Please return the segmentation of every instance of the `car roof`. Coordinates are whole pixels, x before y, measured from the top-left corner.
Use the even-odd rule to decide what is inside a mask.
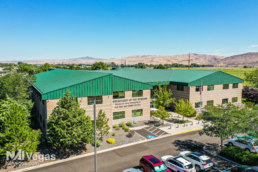
[[[143,172],[139,169],[134,168],[131,168],[123,170],[123,172]]]
[[[174,157],[176,158],[172,158],[177,161],[178,161],[184,165],[189,165],[192,163],[190,162],[185,159],[181,157]]]
[[[193,152],[189,151],[183,151],[179,153],[183,155],[191,154]]]
[[[198,157],[202,160],[207,160],[211,158],[203,154],[196,152],[195,152],[193,153],[192,154]]]
[[[157,166],[163,164],[163,162],[159,160],[159,159],[152,155],[146,155],[142,157],[147,160],[149,162],[154,166]]]

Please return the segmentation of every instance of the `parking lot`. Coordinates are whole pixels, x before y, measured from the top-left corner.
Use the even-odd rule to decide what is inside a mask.
[[[178,156],[179,152],[187,150],[194,151],[202,151],[203,146],[206,144],[219,144],[219,139],[205,136],[199,136],[198,132],[190,132],[192,133],[187,133],[163,138],[131,146],[118,149],[104,153],[98,154],[98,171],[105,172],[120,172],[125,169],[137,166],[139,165],[139,161],[143,155],[153,155],[159,158],[165,155],[169,155]],[[57,164],[46,167],[33,170],[33,171],[38,172],[69,172],[73,171],[94,172],[94,155],[86,157]],[[218,158],[213,158],[213,160],[216,164],[215,168],[210,171],[217,171],[227,169],[234,165]]]

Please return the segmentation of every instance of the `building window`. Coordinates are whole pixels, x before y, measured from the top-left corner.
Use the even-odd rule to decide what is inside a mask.
[[[208,91],[210,91],[214,90],[214,85],[208,85],[207,88]]]
[[[214,103],[214,101],[212,100],[208,100],[207,103],[207,105],[213,105]]]
[[[196,92],[200,92],[200,86],[196,86],[195,90]],[[202,86],[202,90],[203,92],[203,88]]]
[[[232,103],[237,102],[238,102],[238,97],[233,97],[232,99]]]
[[[119,112],[113,112],[113,120],[120,119],[126,118],[125,117],[125,111],[121,111]]]
[[[132,110],[132,117],[143,116],[143,109],[138,109],[136,110]]]
[[[113,92],[113,99],[116,99],[125,98],[125,92],[124,91],[120,91],[118,92]]]
[[[184,86],[182,85],[177,85],[177,90],[180,91],[184,91]]]
[[[200,108],[202,104],[202,102],[195,102],[195,108]]]
[[[238,88],[238,83],[233,83],[233,88]]]
[[[93,105],[94,103],[95,96],[92,96],[88,97],[88,105]],[[102,104],[103,102],[102,96],[96,96],[96,104]]]
[[[229,84],[223,84],[223,89],[229,89]]]
[[[143,95],[143,90],[140,90],[136,91],[132,91],[132,97],[142,97]]]
[[[228,98],[224,98],[226,99],[222,99],[222,104],[224,104],[228,103]]]

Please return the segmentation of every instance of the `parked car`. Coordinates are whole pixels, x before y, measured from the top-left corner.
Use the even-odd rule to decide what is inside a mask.
[[[229,146],[235,146],[247,151],[255,153],[258,153],[258,139],[255,138],[255,139],[238,138],[237,138],[232,138],[234,139],[230,139],[228,143]]]
[[[161,161],[159,159],[152,155],[145,155],[147,156],[143,156],[140,161],[140,167],[142,167],[144,172],[172,172],[172,171],[168,169],[166,165]]]
[[[123,172],[143,172],[141,169],[137,168],[130,168],[123,170]]]
[[[196,152],[193,153],[189,151],[182,151],[184,152],[180,152],[179,156],[180,156],[189,161],[192,163],[196,170],[196,171],[207,170],[208,170],[213,167],[214,164],[213,163],[210,157],[206,155]]]
[[[165,164],[166,166],[174,171],[179,172],[195,172],[195,168],[194,168],[192,163],[189,161],[181,157],[174,157],[170,155],[166,155],[166,156],[161,157],[161,159]]]

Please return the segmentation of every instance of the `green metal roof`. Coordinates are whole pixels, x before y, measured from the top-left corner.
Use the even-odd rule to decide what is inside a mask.
[[[64,93],[69,89],[74,97],[80,97],[104,95],[111,95],[115,91],[141,90],[148,89],[152,89],[152,86],[169,84],[178,84],[190,86],[198,86],[202,83],[204,85],[212,85],[236,83],[241,83],[244,81],[239,78],[220,71],[194,70],[172,70],[150,69],[125,69],[105,71],[84,71],[74,70],[56,69],[51,71],[38,74],[36,74],[37,81],[33,84],[34,88],[41,94],[43,100],[48,99],[57,99],[64,96]]]
[[[51,71],[38,74],[36,74],[36,82],[32,84],[36,90],[40,93],[43,100],[50,99],[58,99],[64,96],[65,92],[69,89],[72,95],[76,97],[98,96],[103,95],[111,95],[115,91],[141,90],[148,89],[152,89],[152,85],[126,78],[124,78],[107,73],[94,72],[74,70],[55,69]]]
[[[159,84],[163,85],[168,84],[178,84],[190,86],[196,86],[200,85],[201,82],[205,85],[228,84],[233,83],[241,83],[244,81],[243,80],[239,78],[232,75],[230,75],[220,71],[198,70],[178,70],[172,69],[174,70],[154,69],[131,69],[127,68],[125,69],[121,69],[108,71],[101,71],[99,72],[107,73],[111,73],[114,75],[137,80],[143,82],[150,84],[154,86]]]
[[[105,73],[110,73],[114,75],[126,78],[132,79],[153,85],[157,85],[159,84],[163,85],[165,84],[169,84],[170,79],[171,81],[172,74],[171,70],[167,70],[141,69],[127,69],[129,68],[123,69],[113,70],[106,71],[108,70],[99,71]]]
[[[36,74],[36,79],[37,77],[36,83],[33,84],[40,92],[44,94],[45,93],[56,90],[71,86],[101,77],[109,75],[104,73],[94,72],[95,73],[80,71],[72,70],[56,69],[55,70],[51,70],[51,71],[38,74]]]

